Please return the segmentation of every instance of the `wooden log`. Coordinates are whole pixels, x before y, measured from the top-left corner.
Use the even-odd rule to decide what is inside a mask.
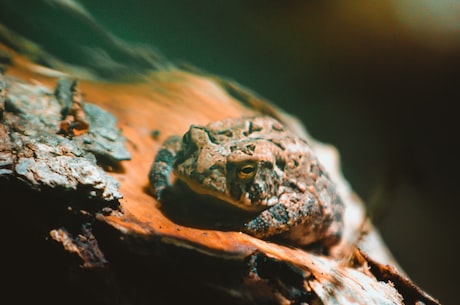
[[[8,215],[1,227],[10,232],[7,241],[12,245],[3,262],[13,263],[6,270],[11,279],[7,289],[11,295],[22,289],[21,277],[28,271],[34,274],[25,281],[34,293],[28,296],[15,294],[17,299],[45,299],[50,303],[128,303],[133,304],[198,302],[202,303],[283,304],[440,304],[412,282],[396,263],[367,216],[363,204],[340,172],[339,154],[334,147],[315,140],[295,118],[237,83],[190,69],[175,67],[167,64],[138,81],[117,83],[79,79],[79,98],[70,98],[70,103],[60,103],[59,99],[67,99],[59,93],[59,79],[75,79],[79,76],[36,65],[3,44],[2,51],[10,59],[2,84],[0,143],[1,175],[0,185]],[[170,217],[151,194],[148,178],[149,169],[158,148],[169,135],[182,134],[193,124],[204,124],[217,120],[259,114],[272,115],[310,143],[335,182],[346,206],[344,239],[327,256],[290,245],[259,239],[237,231],[224,231],[186,219]],[[105,110],[117,119],[116,124],[124,138],[113,137],[113,146],[126,145],[127,152],[118,157],[100,152],[88,146],[88,142],[99,142],[97,137],[81,138],[107,123],[108,118],[91,115],[92,106]],[[31,166],[22,162],[25,158],[36,165],[54,144],[57,149],[46,155],[46,166]],[[75,122],[85,121],[89,126],[69,135],[69,127]],[[96,173],[103,178],[86,181],[81,178],[86,175],[94,178]],[[76,115],[82,108],[87,121]],[[67,107],[74,110],[71,114],[62,110]],[[57,173],[62,180],[49,178]],[[78,111],[71,107],[76,99]],[[81,96],[88,107],[81,106]]]

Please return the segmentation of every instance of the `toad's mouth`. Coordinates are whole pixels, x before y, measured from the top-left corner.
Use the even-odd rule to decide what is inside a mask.
[[[202,195],[207,197],[207,201],[209,201],[209,198],[214,199],[215,202],[221,204],[226,204],[245,212],[250,213],[257,213],[263,211],[270,206],[264,202],[261,202],[256,204],[252,203],[249,198],[249,194],[245,192],[241,194],[240,198],[236,199],[230,196],[229,192],[227,187],[221,190],[210,188],[204,187],[202,183],[188,177],[178,176],[178,179],[185,183],[190,190],[197,194]]]

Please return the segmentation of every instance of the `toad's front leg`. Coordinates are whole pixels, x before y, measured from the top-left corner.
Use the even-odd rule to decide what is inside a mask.
[[[177,154],[181,147],[182,139],[178,136],[171,136],[166,139],[162,146],[157,153],[154,161],[149,172],[149,178],[150,184],[152,188],[153,194],[157,200],[160,200],[163,192],[165,189],[171,187],[170,178],[171,173],[173,168],[173,164],[176,158]]]
[[[288,195],[281,197],[279,203],[265,210],[256,217],[245,224],[242,231],[259,238],[266,238],[278,236],[286,240],[290,243],[302,246],[313,244],[320,244],[323,248],[327,248],[337,243],[341,237],[343,226],[343,204],[339,197],[333,192],[329,192],[329,197],[327,202],[322,201],[313,193],[308,193],[293,197]]]

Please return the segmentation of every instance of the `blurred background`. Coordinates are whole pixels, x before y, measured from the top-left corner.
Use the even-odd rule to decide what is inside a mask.
[[[35,1],[2,0],[0,4],[0,24],[33,41],[61,61],[80,67],[107,79],[116,79],[128,73],[122,66],[132,66],[140,70],[156,68],[151,56],[163,57],[174,63],[187,63],[214,74],[230,78],[253,90],[302,120],[311,134],[320,141],[334,144],[340,151],[344,174],[355,190],[368,206],[371,215],[389,247],[413,281],[444,304],[454,304],[460,284],[456,250],[459,245],[459,164],[458,133],[460,85],[460,2],[444,0],[328,1],[288,0],[284,1],[264,0],[127,1],[63,0]],[[47,64],[45,57],[37,60]]]

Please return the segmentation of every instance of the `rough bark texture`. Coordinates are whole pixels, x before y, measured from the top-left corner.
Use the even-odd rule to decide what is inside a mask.
[[[7,232],[3,260],[8,278],[7,295],[15,296],[16,301],[45,300],[49,303],[88,304],[214,303],[271,304],[438,304],[438,302],[412,283],[397,265],[377,232],[367,218],[362,202],[341,175],[338,152],[332,146],[323,144],[311,138],[295,118],[233,82],[194,71],[171,67],[158,70],[136,83],[103,83],[87,80],[71,83],[75,76],[45,69],[35,65],[3,45],[2,50],[8,66],[1,85],[0,114],[0,184],[6,217],[2,223],[3,232]],[[335,247],[330,256],[317,255],[306,250],[257,239],[239,232],[227,232],[187,225],[167,216],[149,191],[148,172],[156,151],[166,137],[173,134],[183,134],[191,124],[205,124],[209,121],[259,113],[272,115],[309,140],[336,183],[346,205],[346,229],[344,241]]]

